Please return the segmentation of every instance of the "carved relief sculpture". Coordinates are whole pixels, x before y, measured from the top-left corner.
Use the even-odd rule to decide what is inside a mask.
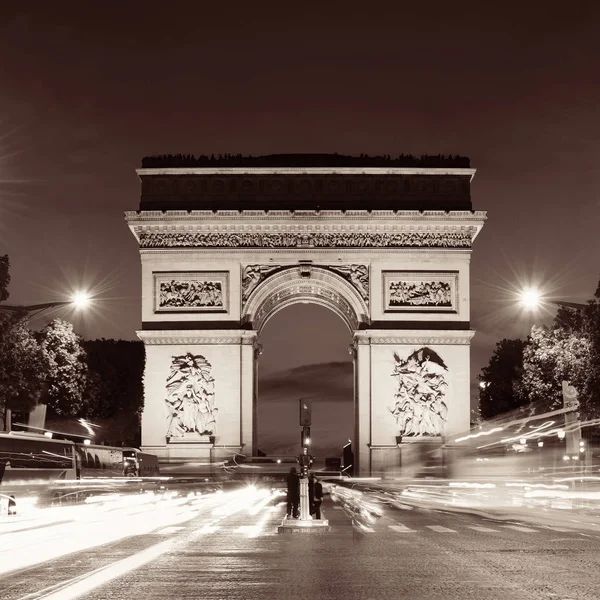
[[[248,265],[243,268],[242,275],[242,300],[246,301],[257,286],[268,276],[281,268],[279,265],[262,265],[256,264],[254,265]]]
[[[435,273],[421,272],[383,272],[384,296],[384,311],[388,312],[399,311],[441,311],[448,312],[457,310],[456,294],[458,274],[454,272]]]
[[[205,281],[188,281],[173,280],[160,282],[159,299],[159,308],[172,307],[223,307],[223,300],[222,287],[220,282]]]
[[[223,312],[227,311],[228,289],[228,272],[190,272],[188,273],[155,273],[155,311],[160,312]]]
[[[367,265],[359,265],[354,264],[346,266],[328,266],[327,268],[332,271],[339,274],[349,281],[357,290],[361,295],[363,299],[368,305],[369,299],[369,271]]]
[[[366,265],[354,265],[300,265],[300,268],[308,268],[314,266],[329,270],[341,276],[354,286],[368,305],[369,297],[369,271]],[[269,276],[279,271],[286,269],[298,268],[298,265],[291,265],[287,266],[277,265],[265,265],[255,264],[244,266],[242,273],[242,301],[246,301],[250,296],[256,287]]]
[[[171,365],[171,372],[167,379],[165,404],[168,411],[166,433],[167,438],[210,436],[215,435],[218,410],[214,405],[215,399],[215,392],[214,379],[211,375],[211,364],[201,355],[188,354],[173,357]]]
[[[448,369],[439,355],[428,347],[423,347],[411,354],[406,359],[402,359],[394,352],[395,365],[392,375],[397,381],[394,407],[389,409],[392,415],[396,419],[399,435],[404,436],[443,436],[447,415],[446,393],[448,386],[446,378]]]
[[[247,248],[295,248],[299,247],[332,248],[395,248],[410,247],[471,248],[472,232],[427,232],[411,231],[395,233],[372,233],[368,232],[344,233],[298,233],[292,232],[278,233],[242,232],[238,233],[168,232],[139,232],[140,248],[184,247]]]

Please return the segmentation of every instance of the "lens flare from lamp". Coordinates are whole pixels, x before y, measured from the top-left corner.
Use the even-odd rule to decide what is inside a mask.
[[[521,294],[521,301],[525,307],[532,310],[539,307],[540,303],[541,295],[538,290],[533,288],[525,289]]]
[[[73,296],[72,301],[76,308],[85,308],[89,305],[90,299],[86,291],[77,291]]]

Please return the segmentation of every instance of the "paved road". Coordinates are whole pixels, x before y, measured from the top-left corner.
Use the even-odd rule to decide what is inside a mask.
[[[385,507],[380,517],[354,527],[347,509],[328,498],[323,509],[333,528],[327,535],[278,535],[276,529],[284,514],[283,498],[257,492],[232,492],[221,497],[164,499],[149,505],[112,505],[98,513],[79,513],[48,524],[27,520],[0,535],[0,566],[18,550],[31,558],[48,544],[57,552],[63,547],[67,552],[73,536],[78,537],[78,550],[37,565],[20,567],[0,575],[0,599],[90,600],[202,599],[255,600],[283,599],[369,599],[520,600],[539,599],[580,600],[600,598],[600,533],[511,522],[500,522],[463,514]]]

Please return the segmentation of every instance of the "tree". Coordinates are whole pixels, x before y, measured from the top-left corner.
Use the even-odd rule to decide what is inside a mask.
[[[523,392],[530,402],[543,402],[548,410],[552,410],[562,407],[563,402],[562,393],[562,381],[567,380],[580,391],[585,382],[587,366],[589,359],[589,342],[586,337],[579,332],[566,327],[557,326],[558,320],[553,327],[543,326],[533,326],[529,338],[530,342],[524,353],[522,385]]]
[[[28,328],[28,320],[25,314],[12,314],[8,315],[0,313],[0,417],[2,430],[6,429],[6,408],[14,411],[27,412],[39,402],[43,391],[49,366],[49,358],[38,343],[34,335]]]
[[[600,280],[594,296],[594,297],[583,312],[584,316],[583,332],[589,342],[589,359],[587,365],[588,373],[584,384],[581,389],[581,397],[586,405],[587,417],[600,417]]]
[[[47,375],[47,402],[50,409],[57,415],[79,415],[83,406],[83,391],[86,385],[87,368],[85,352],[80,344],[79,338],[75,333],[71,324],[59,319],[53,319],[38,335],[40,346],[47,356],[49,367]]]
[[[497,343],[493,354],[488,365],[484,367],[478,378],[480,382],[479,407],[480,414],[485,420],[521,406],[527,402],[521,391],[521,377],[523,369],[523,354],[526,342],[519,339],[512,340],[504,339]]]
[[[9,259],[8,255],[0,256],[0,302],[7,300],[9,296],[8,285],[10,281],[9,266]]]
[[[92,419],[115,418],[118,422],[123,442],[133,445],[139,445],[140,421],[143,404],[143,379],[145,363],[144,343],[136,341],[100,339],[82,342],[88,357],[89,378],[84,395],[85,415]]]
[[[549,409],[561,408],[563,404],[562,391],[562,381],[567,380],[579,391],[580,409],[582,417],[586,419],[600,417],[600,282],[594,298],[581,308],[562,307],[558,310],[552,327],[533,327],[530,336],[530,346],[525,350],[523,380],[523,389],[532,401],[544,401]]]

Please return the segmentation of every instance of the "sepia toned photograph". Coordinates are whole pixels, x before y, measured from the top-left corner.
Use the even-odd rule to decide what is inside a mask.
[[[254,2],[29,0],[0,2],[0,600],[600,600],[600,1],[594,0],[344,2]]]

